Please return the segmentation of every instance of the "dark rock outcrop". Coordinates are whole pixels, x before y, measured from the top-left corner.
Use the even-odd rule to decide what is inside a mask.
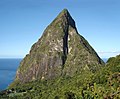
[[[72,76],[76,73],[78,73],[82,71],[83,70],[87,69],[93,72],[94,72],[102,66],[104,65],[104,63],[97,54],[94,50],[89,44],[77,31],[75,24],[75,22],[70,15],[68,11],[69,10],[64,9],[55,19],[45,30],[42,36],[32,47],[29,54],[23,59],[17,71],[16,77],[14,82],[18,82],[23,83],[31,81],[41,79],[39,80],[46,79],[52,79],[58,77],[67,75]]]

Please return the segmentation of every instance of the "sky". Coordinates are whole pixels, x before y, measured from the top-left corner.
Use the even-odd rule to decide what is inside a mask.
[[[101,58],[106,58],[115,56],[119,54],[120,54],[120,45],[119,47],[120,39],[120,0],[0,0],[0,58],[22,58],[27,54],[29,53],[31,47],[41,36],[46,27],[50,24],[53,20],[64,8],[68,9],[68,10],[73,18],[75,20],[78,31],[81,35],[85,37],[90,44],[95,50]]]

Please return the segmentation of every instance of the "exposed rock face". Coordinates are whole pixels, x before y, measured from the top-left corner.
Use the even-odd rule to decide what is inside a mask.
[[[89,44],[82,36],[78,34],[75,24],[74,20],[72,18],[69,13],[65,8],[55,19],[45,30],[42,36],[32,47],[29,54],[23,59],[18,70],[17,69],[16,79],[14,79],[22,83],[23,83],[38,79],[53,79],[53,78],[65,75],[73,76],[76,72],[77,73],[81,72],[81,70],[88,69],[94,72],[96,70],[103,65],[104,65],[104,63],[99,57],[92,47]]]

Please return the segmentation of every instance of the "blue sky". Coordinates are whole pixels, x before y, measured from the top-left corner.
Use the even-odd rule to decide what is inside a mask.
[[[79,33],[85,37],[91,45],[98,53],[101,57],[109,57],[114,56],[120,53],[120,45],[119,47],[120,38],[119,40],[120,34],[120,0],[1,0],[0,3],[0,58],[9,58],[24,57],[29,51],[32,45],[33,44],[40,38],[44,30],[52,21],[59,13],[59,12],[65,8],[67,8],[69,11],[71,15],[76,22],[76,25]]]

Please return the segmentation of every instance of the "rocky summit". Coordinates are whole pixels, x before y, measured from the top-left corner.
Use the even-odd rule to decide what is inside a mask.
[[[104,63],[100,58],[95,51],[85,39],[84,37],[79,34],[76,27],[75,22],[71,16],[67,9],[64,9],[53,21],[45,30],[41,38],[32,46],[30,51],[28,55],[26,55],[24,59],[21,62],[16,74],[16,77],[14,82],[20,83],[31,82],[29,81],[40,80],[47,80],[52,79],[63,76],[69,76],[71,77],[78,73],[82,72],[84,70],[88,70],[92,72],[94,72],[100,68],[104,65]]]

